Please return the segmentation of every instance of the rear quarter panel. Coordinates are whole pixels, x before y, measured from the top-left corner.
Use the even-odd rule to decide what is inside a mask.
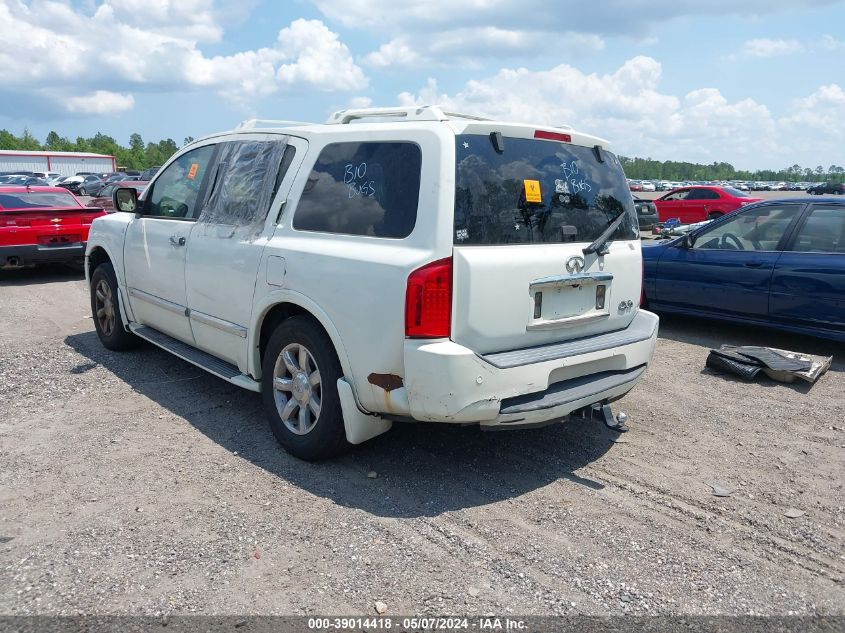
[[[297,296],[300,304],[317,306],[325,316],[320,318],[328,332],[337,332],[335,345],[347,378],[352,384],[360,405],[367,410],[407,414],[407,401],[398,389],[387,392],[368,378],[373,374],[387,374],[404,378],[404,312],[406,284],[409,273],[425,264],[452,254],[451,230],[454,201],[454,134],[448,127],[436,123],[415,125],[400,122],[398,132],[382,124],[377,127],[355,124],[355,133],[316,135],[309,138],[309,153],[298,173],[279,223],[265,249],[257,283],[253,313],[256,323],[253,328],[259,329],[262,315],[270,306],[265,298],[271,294]],[[292,226],[298,200],[306,184],[314,163],[325,145],[335,142],[395,141],[399,138],[419,144],[422,154],[422,164],[419,201],[416,224],[407,239],[391,239],[295,230]],[[284,258],[283,281],[268,282],[268,257]],[[260,368],[253,358],[252,375],[260,375]]]

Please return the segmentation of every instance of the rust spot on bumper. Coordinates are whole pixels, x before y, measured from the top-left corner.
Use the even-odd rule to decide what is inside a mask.
[[[387,392],[403,387],[404,385],[402,377],[391,374],[384,374],[372,373],[367,377],[370,383],[383,389]]]

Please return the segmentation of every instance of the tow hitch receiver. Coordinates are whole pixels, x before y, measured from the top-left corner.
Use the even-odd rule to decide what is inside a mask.
[[[626,432],[630,429],[626,424],[628,417],[624,412],[619,412],[615,417],[612,411],[611,406],[607,404],[597,403],[579,410],[582,418],[591,420],[597,417],[610,429],[620,433]]]

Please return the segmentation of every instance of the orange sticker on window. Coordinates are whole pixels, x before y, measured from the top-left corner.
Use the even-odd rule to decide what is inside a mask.
[[[198,171],[199,165],[198,163],[192,163],[188,172],[187,177],[189,179],[194,180]]]
[[[524,184],[525,196],[526,202],[533,203],[542,203],[540,184],[538,180],[533,180],[525,179]]]

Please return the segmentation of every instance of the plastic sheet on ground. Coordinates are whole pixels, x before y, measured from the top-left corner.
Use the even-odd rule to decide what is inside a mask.
[[[799,379],[813,384],[830,366],[834,357],[815,356],[792,351],[760,346],[739,346],[723,345],[717,350],[712,348],[706,362],[706,366],[712,369],[733,374],[747,380],[752,380],[761,372],[776,381],[790,383]]]

